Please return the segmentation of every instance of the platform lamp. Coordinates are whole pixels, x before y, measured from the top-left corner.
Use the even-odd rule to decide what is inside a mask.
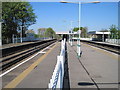
[[[81,18],[80,14],[81,15],[80,11],[81,9],[81,5],[85,3],[100,3],[100,1],[87,2],[80,2],[82,1],[76,2],[72,2],[64,1],[60,1],[60,3],[74,3],[79,5],[79,10],[78,8],[79,16],[79,38],[77,40],[77,53],[79,58],[81,56],[80,43],[80,16]]]

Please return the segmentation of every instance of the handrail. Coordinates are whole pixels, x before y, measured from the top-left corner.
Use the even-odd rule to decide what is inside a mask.
[[[63,86],[64,70],[64,68],[65,56],[66,44],[66,40],[65,39],[61,41],[61,51],[59,56],[57,56],[57,61],[53,74],[51,80],[50,78],[50,83],[48,84],[48,88],[54,90],[56,90],[56,88],[60,88],[60,90]]]

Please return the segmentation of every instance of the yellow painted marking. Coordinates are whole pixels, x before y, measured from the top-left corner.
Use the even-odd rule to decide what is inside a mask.
[[[94,49],[107,55],[115,59],[120,60],[118,57],[118,55],[115,55],[111,53],[104,50],[100,49],[96,47],[85,44],[81,43],[84,45],[88,47],[92,47]]]
[[[58,44],[58,43],[52,47],[47,53],[42,56],[35,62],[29,67],[18,76],[7,85],[3,88],[14,88],[27,76],[39,63],[52,51]]]

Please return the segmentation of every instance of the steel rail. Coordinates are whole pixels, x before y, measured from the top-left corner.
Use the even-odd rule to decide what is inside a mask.
[[[17,54],[10,57],[4,59],[0,61],[1,65],[0,63],[1,67],[0,65],[0,71],[6,70],[8,68],[19,62],[28,57],[34,54],[40,50],[55,42],[57,40],[52,40],[48,42],[46,42],[36,46],[24,51],[20,52]]]
[[[120,55],[120,51],[119,53],[120,49],[120,45],[109,44],[107,43],[99,42],[93,41],[81,40],[81,42],[86,43],[93,46],[106,50],[117,54]]]

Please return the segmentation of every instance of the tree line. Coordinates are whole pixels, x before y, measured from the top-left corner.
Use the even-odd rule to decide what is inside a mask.
[[[80,27],[81,33],[81,37],[83,38],[87,38],[88,36],[87,32],[88,34],[88,28],[86,27]],[[79,30],[79,27],[76,27],[71,31],[76,32]],[[79,36],[77,35],[76,35],[77,37]]]
[[[56,36],[56,32],[52,29],[54,28],[48,27],[50,28],[46,28],[42,29],[44,30],[43,34],[40,34],[40,32],[42,31],[41,27],[39,30],[38,28],[38,32],[37,36],[41,38],[45,38],[43,37],[48,38],[54,38],[59,39],[60,38],[57,34]]]
[[[28,30],[27,33],[31,33],[34,34],[35,38],[58,38],[60,36],[56,35],[56,32],[50,27],[48,28],[40,28],[39,27],[38,32],[39,33],[35,34],[34,30]]]
[[[115,26],[117,25],[111,25],[109,29],[110,30],[104,29],[100,30],[100,32],[110,32],[110,39],[120,39],[120,30]],[[81,38],[88,38],[89,37],[88,32],[88,28],[86,27],[80,27],[81,33]],[[76,32],[79,30],[79,27],[76,27],[71,31]],[[77,34],[77,36],[78,36],[78,35]]]

